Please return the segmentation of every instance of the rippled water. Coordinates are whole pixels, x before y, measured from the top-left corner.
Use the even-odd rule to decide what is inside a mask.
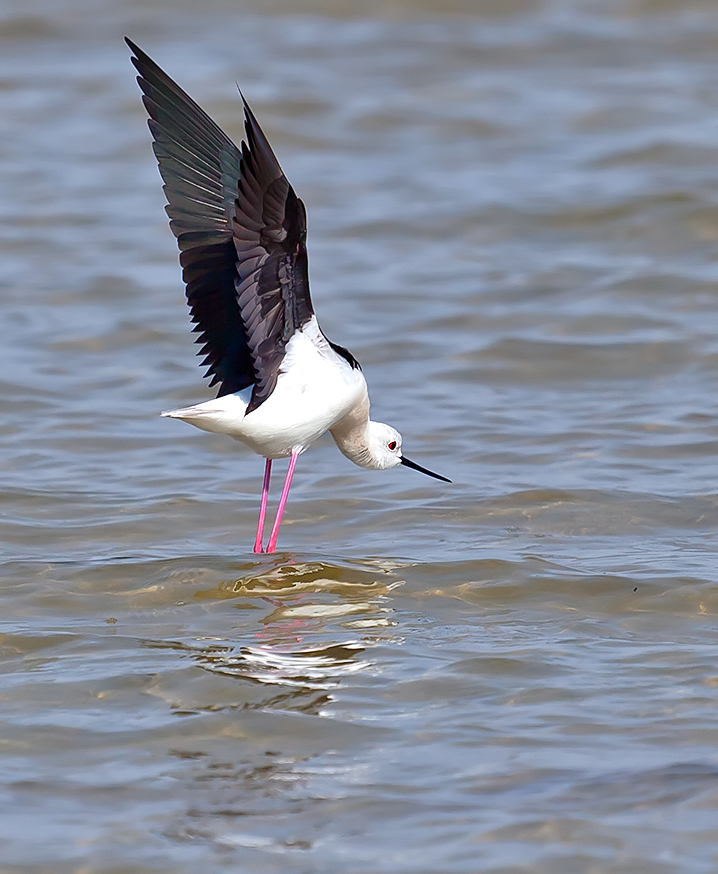
[[[8,0],[0,7],[0,218],[2,614],[0,621],[0,871],[4,874],[134,874],[225,871],[426,874],[711,874],[718,869],[718,588],[715,553],[718,516],[718,9],[709,0],[451,0],[228,2]],[[236,137],[241,136],[240,82],[308,209],[313,297],[325,331],[363,361],[376,417],[402,429],[408,456],[454,479],[449,486],[404,470],[374,474],[355,468],[325,439],[300,459],[277,556],[251,555],[263,461],[229,440],[158,418],[159,410],[208,398],[195,357],[176,259],[124,33],[150,52]]]

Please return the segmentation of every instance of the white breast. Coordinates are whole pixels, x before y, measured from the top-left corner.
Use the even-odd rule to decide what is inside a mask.
[[[251,388],[191,407],[161,414],[181,419],[203,430],[227,434],[243,442],[259,454],[268,458],[288,457],[294,449],[303,450],[342,419],[366,398],[366,383],[360,370],[354,369],[331,348],[319,329],[316,318],[312,319],[289,340],[274,391],[257,409],[244,415],[252,393]]]

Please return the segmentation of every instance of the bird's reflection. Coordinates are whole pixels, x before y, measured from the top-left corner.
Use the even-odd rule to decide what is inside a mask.
[[[325,646],[292,648],[288,646],[261,646],[245,645],[223,652],[197,653],[197,661],[209,669],[223,674],[241,677],[270,685],[295,687],[310,690],[327,690],[338,685],[343,675],[357,672],[370,667],[370,661],[358,658],[366,650],[359,640],[341,644],[331,643]]]
[[[349,675],[372,669],[368,651],[393,625],[388,595],[400,582],[386,563],[368,566],[340,565],[319,561],[285,563],[255,565],[241,576],[197,593],[198,600],[235,598],[244,620],[248,603],[263,610],[261,618],[252,610],[252,624],[248,630],[246,620],[238,627],[236,640],[194,641],[193,657],[204,669],[270,686],[307,692],[327,692],[336,687]]]

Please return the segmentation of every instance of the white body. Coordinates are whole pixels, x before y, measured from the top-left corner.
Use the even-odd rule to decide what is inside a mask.
[[[295,451],[302,452],[328,430],[333,432],[339,448],[353,461],[353,443],[364,440],[369,422],[369,404],[366,382],[361,370],[352,368],[348,362],[333,350],[320,330],[316,318],[312,317],[288,342],[276,385],[271,395],[255,410],[245,415],[252,393],[252,387],[190,407],[166,412],[161,415],[180,419],[206,431],[226,434],[244,443],[261,456],[272,459],[288,457]]]

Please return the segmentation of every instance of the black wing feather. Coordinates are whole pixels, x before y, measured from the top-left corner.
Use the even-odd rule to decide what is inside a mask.
[[[132,61],[139,74],[138,80],[149,116],[149,125],[154,141],[153,147],[164,183],[170,226],[178,241],[188,303],[197,338],[212,385],[219,383],[219,397],[245,388],[255,383],[254,366],[236,296],[235,283],[237,257],[232,234],[232,222],[240,168],[241,153],[206,113],[143,52],[132,41],[126,40],[134,55]]]
[[[314,315],[309,290],[306,244],[306,215],[304,206],[287,180],[267,140],[248,105],[244,100],[247,144],[243,144],[238,195],[235,203],[234,238],[238,256],[237,293],[250,347],[254,358],[257,379],[248,411],[255,409],[270,395],[276,384],[288,340]]]

